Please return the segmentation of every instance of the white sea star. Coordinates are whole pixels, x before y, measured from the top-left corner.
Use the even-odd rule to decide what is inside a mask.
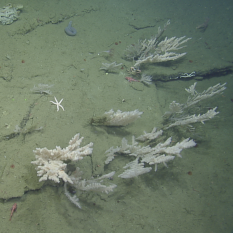
[[[52,101],[50,101],[51,103],[56,105],[57,107],[57,111],[59,111],[59,107],[61,107],[63,110],[64,112],[64,108],[61,104],[61,103],[63,100],[62,98],[59,103],[56,98],[55,96],[54,98],[56,102]]]

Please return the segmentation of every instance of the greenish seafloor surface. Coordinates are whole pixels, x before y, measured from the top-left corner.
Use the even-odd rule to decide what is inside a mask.
[[[232,3],[228,1],[164,1],[140,0],[54,1],[18,1],[14,0],[12,3],[25,5],[19,19],[10,25],[0,25],[1,36],[0,51],[0,172],[0,233],[23,232],[77,232],[116,233],[121,232],[206,233],[233,232],[232,216],[233,212],[232,185],[233,162],[232,151],[233,101],[232,88],[233,84],[231,71],[233,46],[232,39]],[[174,138],[181,137],[180,132],[185,132],[184,136],[194,138],[199,146],[182,151],[182,159],[178,158],[168,164],[169,168],[159,165],[157,173],[151,172],[133,179],[121,179],[116,176],[123,172],[123,167],[129,160],[123,157],[116,158],[108,166],[104,166],[105,156],[104,152],[111,147],[119,145],[123,136],[130,140],[132,135],[139,136],[145,131],[150,132],[153,127],[161,127],[163,114],[168,110],[169,103],[175,100],[180,103],[185,103],[187,96],[185,89],[197,81],[197,90],[201,92],[214,84],[227,82],[227,88],[224,93],[205,102],[206,109],[218,106],[219,115],[204,124],[198,124],[195,131],[190,133],[175,128],[170,131]],[[118,186],[114,192],[107,194],[89,193],[80,195],[82,210],[73,205],[64,194],[62,182],[58,184],[51,182],[38,182],[34,165],[30,164],[34,159],[33,149],[45,147],[52,149],[56,146],[67,147],[69,140],[78,132],[84,137],[84,145],[90,142],[94,143],[93,157],[86,157],[77,164],[89,174],[94,176],[112,171],[117,171],[113,181]],[[140,39],[147,39],[156,34],[159,26],[163,26],[169,18],[171,22],[163,36],[193,37],[181,51],[188,54],[181,59],[173,62],[150,65],[143,68],[143,72],[153,76],[153,84],[149,86],[127,82],[125,78],[134,62],[123,60],[123,54],[127,46],[135,43]],[[125,111],[139,110],[144,112],[141,118],[125,128],[110,128],[90,126],[89,121],[93,116],[100,116],[111,109]],[[167,77],[197,71],[197,77],[192,79],[179,79],[164,83],[160,77]],[[55,85],[51,88],[52,95],[35,94],[30,91],[37,84]],[[116,73],[106,73],[100,69],[103,63],[115,62],[124,64]],[[43,127],[42,131],[33,131],[29,134],[14,135],[15,125],[23,125],[25,130],[29,130],[33,127]],[[64,30],[71,19],[78,34],[73,37],[65,35]],[[59,100],[63,98],[64,111],[56,111],[56,107],[49,102],[54,100],[54,95]],[[209,18],[209,25],[204,32],[195,28]],[[19,206],[9,222],[11,207],[15,202]],[[110,57],[100,52],[112,49],[113,53]],[[3,0],[0,8],[10,3]],[[210,74],[203,77],[198,74]]]

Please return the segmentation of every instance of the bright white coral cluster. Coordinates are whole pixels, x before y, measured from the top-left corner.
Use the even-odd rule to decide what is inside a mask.
[[[222,84],[219,83],[213,86],[211,86],[206,90],[205,90],[201,93],[197,92],[195,88],[197,83],[196,81],[193,85],[191,85],[187,90],[185,87],[185,89],[190,95],[185,105],[184,104],[184,108],[190,107],[190,106],[195,104],[198,103],[198,102],[211,97],[215,95],[223,92],[226,88],[226,83]]]
[[[158,44],[156,43],[154,43],[154,47],[151,48],[151,52],[152,50],[156,50],[151,54],[149,55],[143,54],[142,54],[136,62],[134,66],[137,67],[138,67],[143,63],[155,63],[169,61],[178,59],[186,55],[186,52],[182,53],[169,52],[169,51],[174,50],[178,50],[184,47],[180,47],[181,44],[185,43],[192,38],[188,38],[184,39],[185,37],[176,38],[176,37],[169,38],[168,40],[167,36],[165,39]]]
[[[61,177],[65,182],[74,183],[65,171],[67,164],[63,162],[67,160],[76,161],[83,159],[83,157],[92,153],[93,147],[92,149],[93,144],[92,142],[88,144],[83,147],[80,147],[83,137],[80,138],[80,134],[76,134],[69,142],[69,146],[63,149],[58,145],[55,149],[50,150],[46,148],[37,148],[33,151],[37,160],[30,162],[36,165],[37,175],[41,177],[38,181],[43,181],[48,179],[52,180],[58,184]]]
[[[127,164],[123,168],[129,168],[117,177],[124,178],[131,178],[148,172],[153,168],[149,167],[145,167],[145,164],[155,165],[155,172],[157,169],[157,164],[163,163],[167,167],[166,163],[174,159],[176,154],[179,158],[182,150],[188,148],[193,147],[197,144],[188,138],[171,146],[169,145],[172,143],[172,139],[170,136],[164,143],[158,143],[154,148],[149,145],[145,146],[140,146],[135,140],[132,136],[132,143],[130,146],[125,138],[122,139],[122,146],[114,148],[112,147],[106,151],[107,157],[105,164],[107,164],[114,159],[116,155],[121,154],[137,157],[135,160]],[[155,138],[161,135],[162,131],[157,132],[155,127],[149,135],[149,136],[153,135]],[[147,133],[144,133],[144,136],[138,136],[139,139],[144,138]]]
[[[189,109],[199,102],[207,99],[217,94],[219,94],[223,92],[226,88],[226,83],[222,84],[219,83],[213,86],[211,86],[207,89],[202,92],[201,93],[197,92],[195,88],[197,83],[196,82],[188,88],[184,89],[191,95],[189,95],[186,103],[185,104],[181,104],[174,101],[169,105],[170,111],[165,113],[164,116],[165,117],[174,122],[164,127],[164,129],[168,129],[175,126],[184,125],[189,125],[198,122],[200,122],[204,124],[204,122],[211,119],[220,113],[216,111],[217,107],[211,109],[206,112],[207,113],[201,114],[197,114],[189,115],[188,109]]]
[[[155,63],[169,61],[178,59],[187,54],[185,53],[178,53],[172,52],[183,48],[185,46],[181,46],[189,40],[192,38],[185,38],[185,36],[182,37],[178,38],[174,37],[170,38],[166,38],[162,41],[158,43],[158,37],[153,37],[155,38],[148,40],[141,41],[143,49],[140,56],[136,62],[134,66],[138,67],[143,63]]]
[[[140,40],[136,43],[127,47],[125,53],[125,57],[128,59],[136,61],[134,67],[137,68],[143,63],[156,63],[170,61],[178,59],[182,57],[186,54],[186,52],[182,53],[176,53],[176,51],[181,49],[186,46],[184,44],[192,38],[185,38],[185,36],[177,38],[178,37],[173,37],[169,38],[165,37],[165,39],[161,40],[161,37],[163,33],[166,29],[169,24],[170,24],[170,20],[168,20],[165,24],[163,29],[162,30],[159,26],[157,35],[154,36],[150,39]]]
[[[177,118],[175,122],[164,128],[167,129],[176,126],[181,125],[185,125],[192,124],[197,122],[201,122],[203,125],[205,121],[212,119],[215,115],[219,114],[219,112],[216,112],[217,107],[216,107],[213,109],[208,110],[205,114],[200,114],[196,115],[196,114],[189,116]]]
[[[104,125],[111,126],[125,126],[131,123],[140,117],[143,113],[144,112],[139,112],[138,109],[137,109],[133,111],[123,112],[119,110],[118,109],[115,113],[112,108],[110,111],[104,113],[105,118],[106,116],[106,120],[104,124]]]
[[[144,134],[136,138],[132,137],[132,143],[128,144],[127,140],[123,138],[120,146],[112,147],[105,152],[107,157],[105,164],[109,164],[117,155],[124,155],[135,158],[123,167],[126,170],[117,177],[124,178],[132,178],[150,172],[153,166],[156,172],[160,163],[167,167],[167,162],[174,160],[176,156],[181,158],[181,153],[183,149],[194,147],[196,144],[193,139],[188,138],[173,144],[171,136],[164,140],[159,140],[155,143],[158,137],[162,135],[164,130],[168,129],[174,126],[185,125],[192,123],[199,122],[203,123],[218,114],[216,107],[207,111],[206,113],[202,114],[185,115],[185,110],[202,100],[206,99],[225,90],[225,84],[218,84],[200,93],[195,90],[196,82],[186,90],[190,95],[186,104],[180,104],[174,101],[170,104],[170,112],[164,115],[169,115],[169,119],[174,122],[164,126],[159,132],[155,127],[150,133],[144,132]],[[60,178],[64,180],[64,184],[65,194],[72,203],[81,208],[78,196],[73,192],[87,192],[91,191],[109,194],[118,186],[110,183],[115,172],[111,172],[102,176],[92,177],[89,179],[84,178],[80,170],[77,166],[75,172],[67,174],[66,169],[67,164],[63,162],[68,160],[75,161],[81,160],[85,156],[91,154],[93,143],[90,143],[83,147],[80,147],[83,138],[77,133],[70,141],[68,146],[63,149],[58,146],[52,150],[45,148],[37,148],[34,152],[36,160],[31,163],[36,165],[37,175],[41,177],[39,181],[50,179],[59,184]],[[119,126],[125,126],[140,117],[143,112],[136,110],[127,112],[123,112],[119,110],[115,112],[111,109],[110,111],[104,113],[103,117],[97,118],[92,120],[96,125]],[[178,114],[182,114],[180,117]]]
[[[69,141],[69,144],[66,148],[62,149],[57,145],[56,149],[50,150],[46,148],[37,148],[33,151],[37,160],[30,162],[36,165],[37,175],[42,177],[38,180],[41,181],[49,179],[59,184],[61,178],[65,183],[64,187],[65,193],[69,200],[78,207],[81,208],[79,201],[79,199],[76,194],[72,195],[67,187],[80,192],[90,191],[106,193],[112,192],[118,185],[112,184],[107,184],[110,178],[114,176],[115,172],[111,172],[96,178],[92,177],[90,179],[86,179],[82,178],[83,172],[76,166],[76,170],[68,175],[66,172],[66,168],[67,164],[63,162],[69,160],[73,161],[77,161],[83,159],[83,157],[92,153],[93,147],[92,149],[93,144],[92,142],[82,147],[80,145],[83,139],[78,133]]]

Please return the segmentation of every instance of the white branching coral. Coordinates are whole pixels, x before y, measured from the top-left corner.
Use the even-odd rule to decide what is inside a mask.
[[[202,93],[198,93],[195,88],[197,83],[196,81],[193,85],[192,85],[187,89],[185,89],[190,95],[185,105],[184,104],[184,108],[186,108],[197,103],[199,103],[198,102],[211,97],[215,95],[223,92],[226,88],[226,83],[222,84],[219,83],[215,85],[210,87],[206,90],[205,89]]]
[[[79,192],[89,192],[89,191],[105,193],[108,194],[108,193],[113,191],[117,186],[118,185],[112,184],[108,185],[104,184],[104,181],[109,179],[113,177],[115,173],[114,171],[96,178],[91,177],[93,178],[87,180],[82,178],[83,173],[82,173],[78,167],[77,167],[70,177],[71,181],[72,179],[72,184],[69,184],[72,188]],[[79,198],[75,195],[77,194],[71,195],[67,188],[67,184],[64,185],[65,194],[71,202],[81,209],[81,206],[79,202]]]
[[[157,131],[157,128],[155,127],[153,128],[151,133],[146,133],[148,132],[144,131],[144,134],[136,138],[137,141],[141,141],[143,142],[149,140],[147,141],[151,141],[155,139],[159,136],[162,135],[163,131],[161,130]]]
[[[109,180],[115,173],[114,171],[96,178],[84,179],[82,178],[83,174],[79,167],[76,167],[76,170],[68,175],[66,172],[66,168],[67,164],[63,161],[71,160],[72,161],[77,161],[83,159],[87,155],[91,154],[93,149],[93,143],[92,142],[82,147],[80,145],[83,139],[78,133],[69,141],[69,146],[63,149],[57,146],[56,149],[50,150],[46,148],[37,148],[33,151],[37,160],[30,162],[36,165],[37,175],[42,177],[38,180],[41,181],[49,179],[55,181],[53,182],[59,183],[61,178],[65,182],[64,187],[65,194],[69,200],[73,203],[78,207],[81,208],[79,201],[79,199],[76,194],[72,195],[69,191],[70,190],[66,187],[70,187],[74,190],[81,191],[89,191],[100,192],[108,194],[108,193],[114,191],[112,190],[118,186],[114,184],[108,185],[104,184],[104,180]]]
[[[130,146],[125,138],[122,139],[122,146],[114,148],[112,147],[105,152],[107,157],[105,164],[107,164],[114,159],[117,155],[122,154],[136,157],[136,159],[125,166],[124,165],[124,169],[129,168],[117,177],[124,178],[131,178],[151,171],[152,167],[145,167],[146,164],[151,165],[155,165],[155,172],[157,169],[157,164],[163,163],[167,167],[166,163],[174,159],[175,155],[181,158],[181,150],[188,148],[193,147],[197,144],[193,140],[188,138],[176,143],[175,145],[171,146],[169,145],[172,143],[172,139],[170,136],[164,143],[158,143],[154,148],[149,145],[145,146],[140,146],[135,140],[132,136],[132,143]],[[161,135],[162,131],[156,132],[156,128],[154,128],[151,134],[157,137]],[[144,133],[144,136],[138,136],[139,139],[147,137],[147,133]]]
[[[175,122],[164,128],[167,129],[176,126],[181,125],[185,125],[194,123],[199,122],[201,122],[203,125],[205,121],[212,119],[215,115],[219,114],[219,112],[216,112],[217,107],[216,107],[213,109],[208,110],[205,114],[200,114],[196,115],[196,114],[189,116],[177,118]]]
[[[150,43],[145,41],[142,43],[147,43],[148,45],[148,49],[149,53],[142,53],[141,55],[136,62],[134,66],[138,67],[143,63],[155,63],[169,61],[178,59],[186,55],[186,52],[182,53],[178,53],[172,52],[170,51],[175,51],[183,48],[185,46],[180,46],[192,38],[186,38],[185,40],[185,36],[179,38],[173,37],[168,39],[167,37],[162,41],[159,43],[156,42],[156,37],[154,42]]]
[[[36,148],[33,152],[35,155],[36,160],[31,162],[31,163],[36,165],[37,175],[41,177],[38,181],[43,181],[48,179],[52,180],[58,184],[61,177],[65,182],[74,183],[65,171],[67,164],[63,161],[69,160],[73,161],[77,161],[83,159],[83,157],[92,153],[93,147],[92,149],[93,144],[92,142],[83,147],[80,147],[83,137],[80,138],[80,134],[76,134],[69,142],[69,146],[63,149],[59,145],[54,149],[50,150],[46,148]]]
[[[134,45],[130,45],[126,48],[125,53],[125,57],[126,59],[136,61],[134,65],[135,68],[138,68],[141,64],[146,63],[157,63],[176,60],[186,55],[186,52],[180,53],[175,52],[185,47],[185,43],[189,41],[192,38],[186,38],[185,36],[179,37],[173,37],[169,38],[165,37],[165,39],[161,40],[161,37],[164,32],[169,24],[170,24],[170,20],[168,20],[165,24],[163,29],[162,30],[159,26],[158,30],[157,35],[156,35],[149,39],[140,40],[136,43]]]
[[[140,163],[138,162],[138,158],[135,159],[135,160],[127,164],[123,167],[124,169],[128,168],[130,169],[125,170],[123,173],[118,176],[118,177],[123,178],[132,178],[142,174],[150,172],[150,170],[153,168],[149,167],[144,168],[146,167],[144,167],[144,163]]]
[[[147,85],[151,85],[152,83],[152,77],[145,74],[142,74],[140,81],[141,82]]]
[[[104,113],[105,118],[106,116],[106,120],[104,124],[104,125],[111,126],[125,126],[131,123],[140,117],[143,113],[144,112],[139,112],[138,109],[137,109],[133,111],[123,112],[119,110],[118,109],[115,113],[112,108],[110,111]]]
[[[150,39],[138,40],[138,42],[132,45],[132,44],[127,47],[125,51],[125,55],[126,59],[131,60],[136,60],[140,58],[138,57],[144,57],[150,55],[157,48],[158,40],[166,29],[169,24],[170,26],[170,20],[169,20],[164,24],[164,28],[158,27],[158,31],[157,34]]]
[[[213,86],[210,86],[206,91],[205,89],[202,93],[197,92],[195,88],[197,83],[196,82],[188,88],[184,89],[190,94],[186,102],[187,103],[181,104],[174,101],[169,105],[170,111],[165,113],[164,116],[165,117],[174,122],[170,124],[165,126],[164,129],[167,129],[175,126],[182,125],[189,125],[193,123],[200,122],[204,124],[204,122],[211,119],[219,113],[219,112],[216,111],[217,107],[211,109],[206,112],[207,113],[201,114],[197,114],[189,115],[187,110],[191,108],[196,104],[213,96],[222,93],[226,88],[226,83],[222,84],[219,83]]]
[[[133,111],[122,112],[121,110],[117,110],[115,113],[112,108],[110,111],[104,113],[102,117],[93,117],[91,120],[91,124],[94,125],[116,126],[117,127],[125,126],[133,122],[140,117],[143,113],[144,112],[139,112],[139,110],[137,109]]]

